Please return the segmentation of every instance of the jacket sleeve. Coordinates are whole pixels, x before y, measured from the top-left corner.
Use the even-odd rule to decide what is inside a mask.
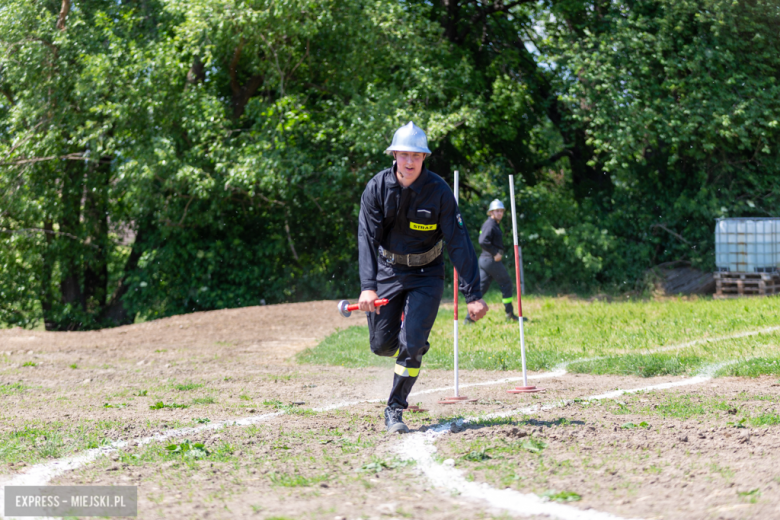
[[[479,245],[492,256],[495,256],[499,250],[494,246],[493,241],[493,236],[494,226],[487,224],[491,224],[488,219],[481,229],[481,232],[479,236]]]
[[[477,256],[463,221],[451,190],[448,187],[442,195],[440,215],[439,220],[446,244],[448,253],[459,275],[459,288],[466,298],[467,303],[481,299],[482,295],[480,288],[480,282]]]
[[[358,240],[359,264],[359,270],[361,282],[361,290],[377,290],[377,260],[378,248],[381,242],[383,230],[382,224],[383,220],[382,201],[380,191],[375,180],[368,183],[361,198],[361,205],[359,217]]]

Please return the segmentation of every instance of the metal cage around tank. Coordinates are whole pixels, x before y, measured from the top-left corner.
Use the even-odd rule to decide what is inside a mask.
[[[777,273],[780,265],[780,218],[722,218],[716,220],[715,235],[715,264],[718,272],[745,273]]]

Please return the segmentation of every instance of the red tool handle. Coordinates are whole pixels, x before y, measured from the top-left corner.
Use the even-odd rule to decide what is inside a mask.
[[[387,299],[377,299],[379,300],[375,300],[374,305],[376,307],[380,307],[385,305],[390,301]],[[359,304],[351,304],[346,307],[347,312],[348,311],[354,311],[359,310]]]

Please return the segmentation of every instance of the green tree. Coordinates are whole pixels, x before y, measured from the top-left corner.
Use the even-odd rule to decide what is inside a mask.
[[[630,262],[643,267],[666,261],[687,260],[707,270],[713,267],[713,219],[722,216],[775,216],[780,194],[777,180],[780,169],[780,41],[780,5],[764,0],[741,2],[718,0],[677,1],[665,0],[643,0],[620,5],[610,4],[597,28],[578,38],[559,30],[551,36],[558,48],[559,64],[573,73],[567,95],[578,122],[588,127],[588,141],[594,150],[594,157],[615,179],[612,212],[603,218],[613,233],[625,240]]]

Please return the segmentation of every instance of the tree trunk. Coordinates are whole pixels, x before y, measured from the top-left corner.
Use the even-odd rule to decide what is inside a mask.
[[[81,287],[82,273],[82,245],[79,241],[68,238],[59,237],[55,240],[58,244],[61,276],[60,285],[61,298],[64,305],[69,305],[83,312],[85,308],[84,294]],[[84,194],[84,178],[83,165],[74,161],[66,161],[62,167],[63,181],[61,197],[62,212],[60,216],[59,231],[79,237],[81,233],[81,201]],[[81,327],[81,321],[74,317],[61,321],[58,325],[59,330],[74,330]]]
[[[141,224],[136,234],[135,240],[129,257],[123,269],[123,276],[107,305],[104,307],[100,317],[100,322],[107,322],[115,326],[130,324],[134,321],[134,316],[129,313],[123,302],[123,298],[129,289],[128,278],[138,267],[138,263],[143,253],[143,242],[149,231],[145,225]]]
[[[84,280],[84,299],[86,303],[86,310],[91,313],[100,313],[107,301],[108,283],[108,256],[111,246],[108,234],[108,187],[110,172],[110,165],[102,162],[90,170],[86,185],[86,194],[84,200],[84,220],[85,230],[89,238],[89,244],[94,247],[83,248],[87,258],[85,263]]]
[[[57,330],[57,325],[52,314],[53,305],[52,284],[52,271],[54,262],[52,248],[53,236],[53,222],[50,220],[46,220],[43,227],[44,231],[45,245],[42,254],[42,267],[40,291],[40,299],[45,329],[48,331]]]

